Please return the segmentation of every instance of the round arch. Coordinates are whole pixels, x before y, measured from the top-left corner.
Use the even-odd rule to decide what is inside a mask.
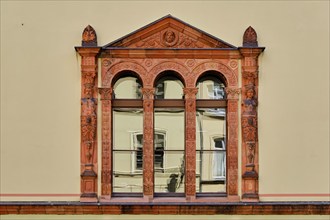
[[[189,73],[189,70],[183,65],[177,62],[170,61],[166,61],[161,63],[160,63],[151,69],[148,75],[150,75],[149,81],[148,79],[147,81],[147,85],[151,87],[155,84],[155,81],[160,77],[158,76],[166,71],[172,71],[176,73],[174,75],[178,77],[185,86],[187,85],[186,78]]]
[[[222,63],[218,62],[205,62],[200,64],[193,69],[192,73],[193,79],[190,81],[189,86],[194,87],[200,78],[207,72],[214,71],[220,75],[218,76],[224,78],[227,87],[237,87],[238,85],[238,79],[237,74],[233,71],[226,65]]]
[[[115,64],[109,68],[105,74],[103,81],[102,79],[103,85],[104,86],[110,86],[114,85],[114,81],[115,81],[122,76],[125,75],[125,72],[129,72],[134,73],[133,75],[137,77],[141,82],[142,85],[146,85],[146,76],[145,78],[147,71],[143,66],[134,62],[130,62],[124,61],[126,62],[122,62]]]

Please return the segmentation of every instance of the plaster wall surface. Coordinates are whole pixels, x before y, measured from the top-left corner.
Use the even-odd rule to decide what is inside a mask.
[[[251,25],[257,31],[259,44],[267,48],[260,58],[259,95],[259,131],[260,195],[261,201],[282,200],[329,200],[329,60],[329,1],[323,1],[141,1],[1,1],[1,170],[0,187],[1,201],[47,200],[79,200],[80,185],[80,59],[73,47],[81,44],[81,32],[89,23],[97,32],[99,45],[104,45],[121,37],[165,15],[170,14],[192,25],[234,45],[241,46],[244,30]]]

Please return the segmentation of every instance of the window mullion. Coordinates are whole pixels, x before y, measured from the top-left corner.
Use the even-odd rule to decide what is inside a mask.
[[[143,102],[144,116],[143,123],[144,127],[143,134],[143,193],[144,197],[149,197],[149,199],[153,199],[154,189],[154,159],[153,161],[154,153],[154,122],[153,124],[154,118],[154,88],[142,88],[143,98]]]
[[[185,190],[187,199],[194,199],[196,196],[196,139],[196,135],[195,137],[196,129],[196,96],[198,89],[196,88],[184,88],[185,100],[185,115],[186,113],[185,122],[186,120],[185,127],[185,136],[186,134],[185,147],[185,170],[186,186]]]

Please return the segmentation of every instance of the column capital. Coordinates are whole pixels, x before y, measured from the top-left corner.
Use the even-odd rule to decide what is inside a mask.
[[[198,88],[184,88],[183,90],[185,97],[185,99],[196,99],[196,95],[198,91]]]
[[[146,100],[153,100],[154,98],[155,89],[153,88],[142,88],[143,99]]]
[[[113,90],[110,88],[98,88],[98,90],[101,96],[101,100],[111,100],[112,98]]]
[[[240,88],[232,87],[226,87],[225,90],[227,95],[227,99],[234,100],[238,100],[239,98],[240,92],[241,94],[241,90]]]

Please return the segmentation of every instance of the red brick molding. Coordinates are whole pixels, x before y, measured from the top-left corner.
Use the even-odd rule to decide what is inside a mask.
[[[94,215],[109,214],[115,215],[124,214],[143,214],[154,215],[158,214],[199,215],[277,215],[330,215],[330,202],[270,202],[248,203],[204,203],[203,205],[197,204],[177,204],[173,205],[169,204],[148,204],[150,203],[139,204],[129,203],[125,204],[121,203],[113,204],[88,203],[72,202],[0,202],[0,215],[19,214],[37,214],[76,215],[90,214]]]

